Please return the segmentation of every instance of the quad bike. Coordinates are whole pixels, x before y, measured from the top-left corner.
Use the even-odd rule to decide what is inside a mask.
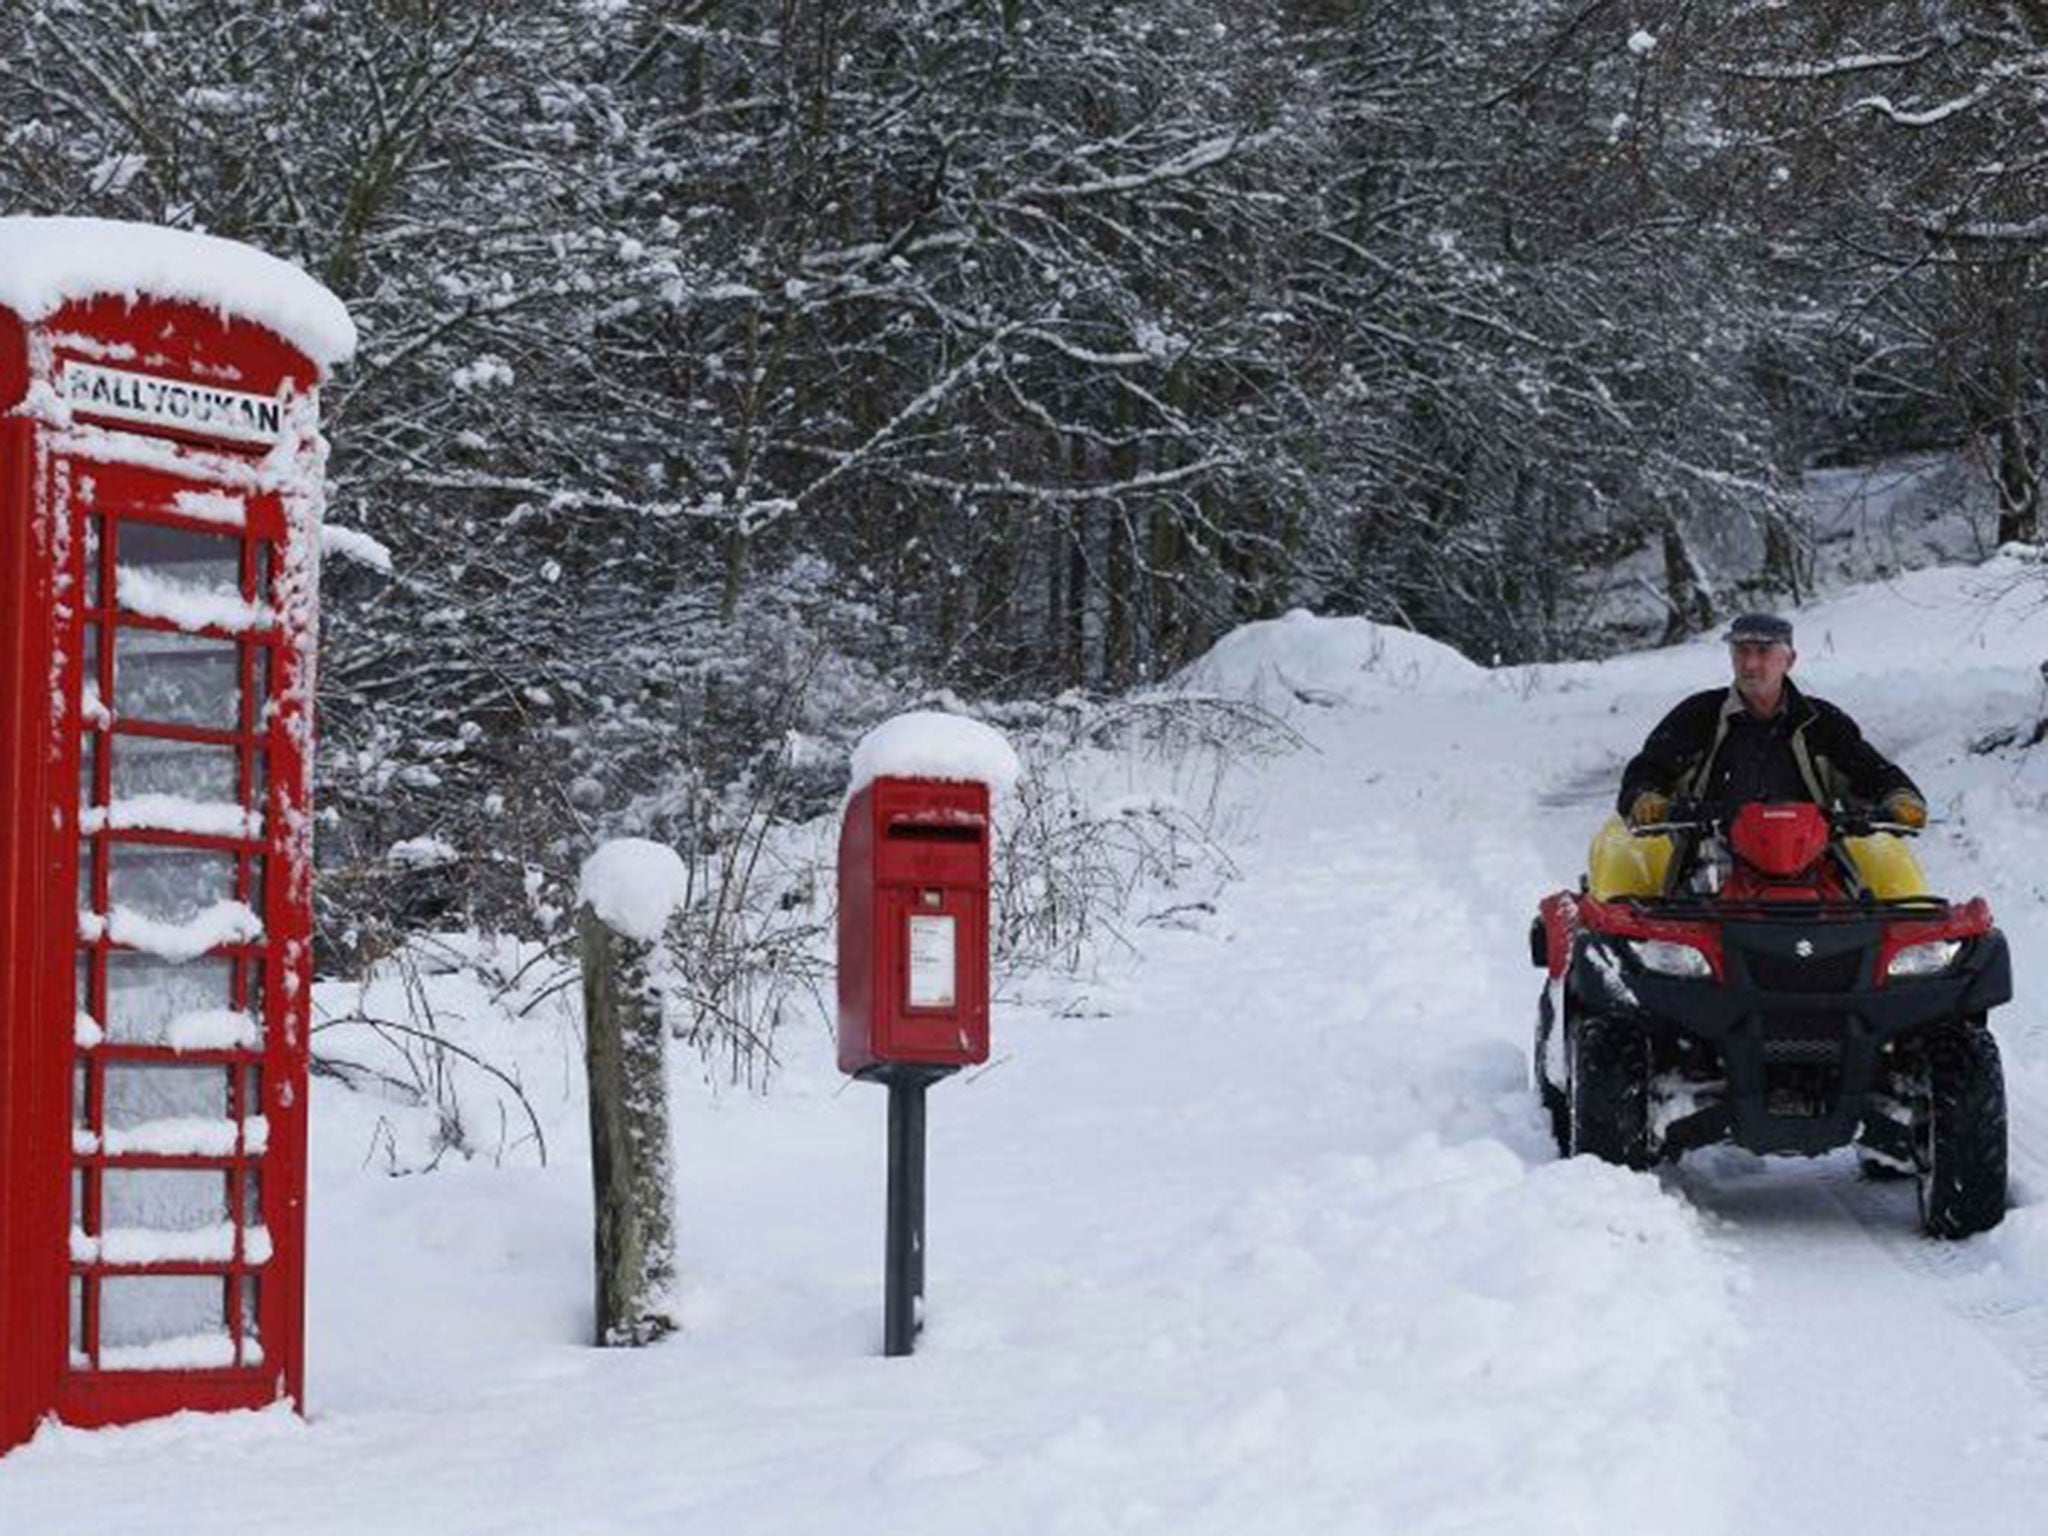
[[[2006,1110],[2000,1054],[1986,1015],[2012,995],[2009,949],[1981,896],[1957,905],[1929,894],[1899,827],[1864,809],[1786,803],[1745,805],[1726,815],[1680,804],[1665,823],[1631,829],[1612,816],[1594,840],[1581,889],[1545,897],[1530,931],[1532,961],[1549,972],[1539,1006],[1532,1071],[1560,1150],[1639,1169],[1723,1141],[1760,1154],[1816,1155],[1853,1144],[1869,1177],[1915,1176],[1925,1231],[1956,1239],[1997,1226],[2006,1203]]]

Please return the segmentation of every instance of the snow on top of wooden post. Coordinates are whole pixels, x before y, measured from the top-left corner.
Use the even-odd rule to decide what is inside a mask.
[[[853,752],[849,798],[880,777],[905,777],[983,783],[997,796],[1007,793],[1021,774],[1021,763],[1006,737],[986,724],[961,716],[932,711],[913,711],[887,719],[863,736]]]
[[[133,303],[145,298],[185,302],[267,327],[311,359],[323,372],[353,356],[358,335],[345,307],[331,292],[293,264],[236,241],[146,224],[74,217],[0,216],[0,303],[31,323],[46,318],[69,303],[112,294]]]
[[[688,896],[689,872],[678,852],[668,846],[644,839],[622,838],[608,841],[597,848],[583,864],[579,881],[579,901],[591,907],[596,916],[616,933],[647,944],[660,939],[671,917]]]

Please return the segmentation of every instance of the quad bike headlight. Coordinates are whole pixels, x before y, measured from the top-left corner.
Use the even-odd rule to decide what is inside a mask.
[[[1952,964],[1962,947],[1959,940],[1938,940],[1909,945],[1902,948],[1891,959],[1887,972],[1888,977],[1923,977],[1941,974]]]
[[[1692,944],[1660,939],[1630,940],[1632,951],[1645,969],[1661,975],[1691,978],[1705,978],[1712,974],[1711,966],[1704,952]]]

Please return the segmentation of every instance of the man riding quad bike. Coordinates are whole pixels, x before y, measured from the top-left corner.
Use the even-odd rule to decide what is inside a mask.
[[[1531,931],[1532,960],[1549,974],[1539,1005],[1533,1070],[1559,1149],[1641,1169],[1694,1148],[1726,1141],[1757,1153],[1815,1155],[1854,1144],[1868,1173],[1917,1176],[1923,1225],[1932,1236],[1957,1239],[1999,1223],[2006,1201],[2006,1116],[2000,1056],[1986,1014],[2011,996],[2009,951],[1982,897],[1958,905],[1931,895],[1901,835],[1918,829],[1876,819],[1870,811],[1800,802],[1751,802],[1728,814],[1677,803],[1662,822],[1628,826],[1616,815],[1596,835],[1582,888],[1545,897]]]
[[[1981,897],[1958,906],[1931,895],[1902,837],[1925,826],[1927,806],[1909,777],[1868,743],[1844,711],[1800,692],[1788,678],[1796,658],[1791,623],[1773,614],[1744,614],[1728,628],[1732,685],[1692,695],[1667,714],[1624,770],[1617,811],[1595,838],[1581,890],[1546,897],[1531,931],[1532,959],[1550,975],[1539,1006],[1533,1073],[1560,1149],[1639,1168],[1723,1140],[1759,1153],[1817,1154],[1854,1143],[1868,1173],[1918,1176],[1924,1227],[1936,1237],[1962,1237],[1998,1224],[2006,1201],[2006,1121],[2001,1061],[1986,1015],[2012,995],[2008,949]]]

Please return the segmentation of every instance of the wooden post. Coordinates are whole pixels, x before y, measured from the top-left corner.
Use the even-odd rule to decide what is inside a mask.
[[[578,914],[585,1011],[595,1217],[596,1343],[606,1347],[646,1345],[672,1331],[676,1228],[665,1071],[667,1031],[652,973],[660,938],[642,939],[619,933],[586,903]]]

